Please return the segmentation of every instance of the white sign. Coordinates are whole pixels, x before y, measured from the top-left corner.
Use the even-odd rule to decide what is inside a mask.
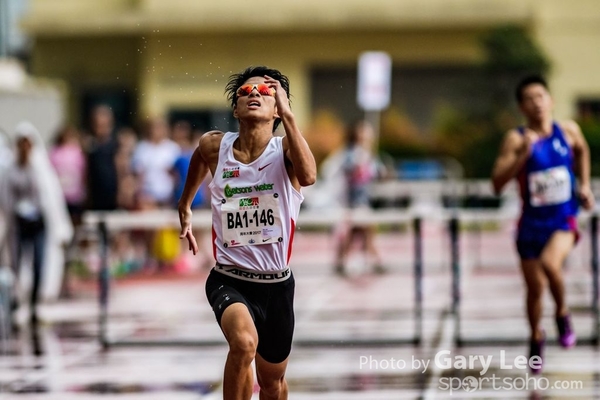
[[[361,54],[358,65],[358,73],[357,100],[360,107],[366,111],[379,111],[384,109],[390,104],[391,88],[391,68],[392,64],[390,56],[386,53],[382,52],[366,52]]]

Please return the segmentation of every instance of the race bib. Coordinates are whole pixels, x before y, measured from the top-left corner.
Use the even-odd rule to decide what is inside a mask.
[[[529,174],[528,180],[530,195],[530,204],[534,207],[553,205],[560,204],[570,200],[572,195],[571,178],[569,171],[565,166],[560,166],[541,171],[534,172]]]
[[[277,193],[273,194],[263,195],[249,197],[228,198],[221,206],[222,232],[225,247],[233,247],[274,243],[282,241],[282,227],[280,218],[279,197]]]

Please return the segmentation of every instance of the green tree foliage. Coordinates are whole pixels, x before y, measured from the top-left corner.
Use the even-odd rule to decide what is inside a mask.
[[[550,64],[543,52],[523,28],[514,26],[504,26],[493,29],[482,36],[481,43],[485,56],[482,69],[487,89],[491,95],[491,107],[489,111],[493,113],[500,112],[514,105],[514,89],[519,80],[526,75],[535,74],[545,75],[549,72]]]
[[[550,68],[549,62],[541,50],[522,27],[504,26],[490,30],[481,37],[481,44],[484,55],[484,59],[470,89],[477,96],[467,109],[454,109],[450,107],[437,111],[435,129],[436,149],[439,154],[452,156],[462,164],[467,177],[488,178],[505,131],[519,123],[519,119],[513,93],[517,82],[523,77],[533,73],[546,75]]]
[[[588,116],[580,120],[579,123],[590,148],[591,160],[591,176],[600,176],[600,157],[596,156],[600,154],[600,120],[598,117]]]
[[[402,158],[425,157],[430,153],[430,145],[424,141],[422,132],[419,129],[411,120],[406,113],[396,107],[392,106],[381,115],[381,122],[379,144],[379,148],[384,149],[387,154],[396,159]]]

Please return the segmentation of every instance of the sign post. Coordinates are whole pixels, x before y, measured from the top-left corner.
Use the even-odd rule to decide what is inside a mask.
[[[358,67],[357,102],[365,113],[365,118],[373,127],[375,136],[374,141],[374,146],[376,152],[378,150],[380,129],[380,112],[389,106],[391,94],[391,86],[392,64],[390,56],[384,52],[369,51],[361,54],[359,58]]]

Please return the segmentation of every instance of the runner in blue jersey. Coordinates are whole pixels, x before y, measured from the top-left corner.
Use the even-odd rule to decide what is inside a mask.
[[[545,335],[541,326],[543,294],[547,283],[556,305],[555,316],[560,343],[564,348],[574,347],[576,340],[565,298],[565,287],[562,269],[565,259],[577,241],[578,235],[576,216],[580,205],[589,211],[594,205],[594,197],[590,187],[590,155],[589,148],[579,127],[574,121],[557,122],[552,117],[553,101],[545,80],[538,76],[530,76],[520,81],[515,93],[521,112],[526,120],[526,124],[507,133],[494,166],[492,176],[494,191],[498,194],[511,179],[517,179],[522,200],[522,211],[517,230],[516,245],[527,290],[526,298],[528,319],[531,331],[530,344],[530,360],[538,361],[531,368],[534,373],[541,373]]]

